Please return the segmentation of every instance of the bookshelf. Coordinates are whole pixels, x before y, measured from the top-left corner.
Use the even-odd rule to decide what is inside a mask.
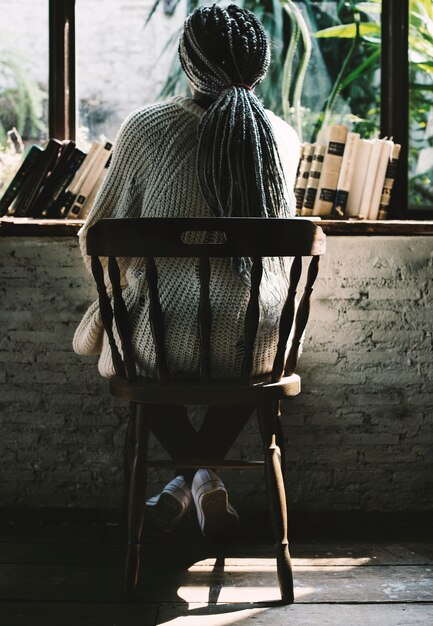
[[[331,236],[433,236],[433,221],[421,220],[382,220],[378,221],[360,220],[320,220],[319,223],[326,235]],[[0,236],[32,237],[36,236],[49,237],[76,236],[85,220],[43,219],[4,217],[0,219]]]

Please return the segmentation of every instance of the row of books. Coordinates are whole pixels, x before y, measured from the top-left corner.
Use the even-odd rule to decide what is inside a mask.
[[[353,218],[375,220],[386,219],[397,168],[401,145],[387,138],[362,139],[358,133],[350,132],[346,126],[334,124],[327,129],[325,142],[307,143],[303,144],[296,180],[295,189],[297,211],[300,216],[318,216],[332,219]]]
[[[112,146],[110,142],[103,143],[93,142],[87,154],[78,148],[73,140],[61,141],[51,138],[44,149],[37,145],[31,146],[12,180],[0,200],[0,216],[9,215],[19,217],[48,218],[52,219],[63,218],[84,218],[88,215],[98,191],[106,175],[111,157]]]

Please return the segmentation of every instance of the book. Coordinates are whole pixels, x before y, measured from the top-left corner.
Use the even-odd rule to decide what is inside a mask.
[[[69,211],[76,197],[83,182],[89,173],[98,153],[103,150],[103,145],[95,141],[92,144],[83,162],[80,166],[76,173],[59,200],[58,205],[59,203],[58,212],[61,217],[65,217]]]
[[[358,217],[362,219],[367,219],[369,214],[370,206],[374,184],[375,179],[383,146],[383,141],[375,137],[372,141],[372,145],[367,169],[358,212]]]
[[[107,167],[111,158],[112,145],[110,142],[106,142],[98,152],[88,173],[84,179],[74,199],[71,207],[67,214],[67,217],[77,218],[80,214],[88,197],[96,183],[101,173]]]
[[[353,173],[346,209],[346,215],[349,217],[358,217],[361,198],[363,192],[369,161],[373,141],[369,139],[360,139],[357,150],[355,171]]]
[[[37,168],[34,172],[32,176],[28,178],[26,183],[18,194],[14,202],[14,216],[26,216],[30,213],[36,199],[49,174],[55,166],[58,159],[62,143],[58,140],[53,138],[49,140],[43,152]]]
[[[0,216],[4,216],[20,191],[26,183],[29,177],[31,177],[33,172],[35,172],[42,157],[43,149],[37,145],[32,145],[14,176],[5,191],[0,200]]]
[[[393,146],[394,144],[392,140],[382,139],[382,147],[377,168],[369,206],[368,219],[371,220],[376,220],[378,216],[381,197],[385,179],[385,176],[388,164],[391,158]]]
[[[302,216],[311,216],[312,214],[318,187],[325,153],[326,149],[326,145],[321,143],[316,142],[314,145],[314,149],[305,192],[302,208],[300,214]]]
[[[303,204],[306,189],[314,150],[314,145],[310,143],[304,143],[302,147],[302,154],[299,162],[297,175],[295,185],[296,209],[299,213],[301,211]]]
[[[92,208],[95,201],[97,195],[106,177],[111,160],[111,154],[104,168],[100,173],[98,178],[95,183],[92,190],[87,197],[78,214],[76,218],[82,219],[86,219],[90,212]]]
[[[68,175],[71,164],[70,159],[76,152],[76,146],[74,141],[68,140],[63,140],[61,144],[58,157],[53,167],[46,177],[31,205],[28,209],[27,214],[35,218],[47,216],[47,207],[52,201],[54,195],[59,193],[59,188],[63,186]]]
[[[42,217],[52,218],[53,219],[63,217],[60,212],[60,205],[59,200],[70,183],[76,172],[84,160],[86,154],[76,147],[75,147],[69,157],[64,162],[62,168],[52,182],[52,187],[49,191],[50,198],[45,200],[41,213]]]
[[[388,163],[385,175],[384,185],[383,185],[379,207],[378,216],[379,221],[387,218],[388,209],[390,202],[393,187],[396,176],[398,165],[398,161],[401,148],[401,144],[394,144],[392,148],[391,157]]]
[[[349,194],[356,163],[357,151],[360,140],[360,136],[358,133],[348,132],[347,136],[337,184],[335,199],[331,215],[336,218],[341,218],[345,216],[347,207]]]
[[[300,146],[299,159],[295,177],[295,182],[299,174],[301,161],[303,156],[305,143],[301,143]],[[296,187],[296,184],[295,185]]]
[[[334,205],[338,181],[348,130],[347,126],[334,124],[329,127],[328,132],[326,148],[319,184],[313,209],[312,215],[317,216],[329,216]]]

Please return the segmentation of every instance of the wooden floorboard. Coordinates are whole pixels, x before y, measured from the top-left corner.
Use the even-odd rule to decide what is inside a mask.
[[[122,531],[115,525],[93,524],[20,524],[0,524],[0,626],[226,626],[232,624],[259,626],[362,626],[367,625],[390,626],[433,625],[433,542],[429,541],[387,541],[332,539],[292,541],[291,550],[293,557],[296,605],[282,607],[280,602],[272,543],[268,537],[243,540],[240,533],[227,545],[206,541],[193,525],[181,527],[169,535],[148,532],[144,541],[142,571],[137,602],[125,605],[122,593],[123,562],[125,551]]]
[[[433,565],[433,550],[424,544],[394,544],[377,545],[370,543],[342,544],[322,543],[317,545],[296,543],[290,550],[295,564],[331,565],[335,564],[344,565]],[[125,543],[68,543],[0,542],[0,564],[100,564],[122,565],[125,557]],[[153,564],[188,565],[204,559],[214,559],[222,549],[208,544],[207,548],[195,545],[187,554],[184,548],[160,540],[149,549],[145,544],[142,554],[142,562],[149,565]],[[255,558],[262,560],[267,558],[273,562],[273,548],[270,542],[225,547],[222,551],[226,560],[243,558],[243,562],[255,563]]]
[[[413,605],[401,604],[391,605],[359,606],[340,604],[306,604],[302,605],[296,604],[288,607],[260,607],[219,605],[207,607],[200,605],[189,605],[187,613],[181,614],[177,605],[163,605],[158,614],[157,624],[167,626],[225,626],[231,624],[242,626],[413,626],[431,626],[433,622],[433,605]]]
[[[0,606],[0,625],[5,626],[154,626],[157,622],[158,604],[148,605],[139,605],[120,603],[112,603],[108,604],[100,603],[61,602],[57,603],[33,602],[2,602]],[[176,607],[170,607],[172,611],[176,611]]]

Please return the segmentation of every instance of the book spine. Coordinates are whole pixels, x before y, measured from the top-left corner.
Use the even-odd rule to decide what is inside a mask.
[[[302,208],[310,170],[314,151],[314,144],[308,143],[303,144],[302,155],[299,163],[295,186],[296,209],[299,213]]]
[[[305,143],[302,143],[300,146],[299,158],[298,165],[295,177],[295,182],[299,174],[301,164],[304,151]]]
[[[390,160],[388,163],[383,187],[380,202],[378,216],[378,220],[385,220],[387,217],[393,187],[396,176],[398,165],[398,161],[401,148],[401,144],[394,144],[392,151]]]
[[[324,158],[321,175],[312,214],[315,216],[330,216],[335,200],[338,181],[348,130],[346,126],[333,124],[329,128],[327,146]]]
[[[352,180],[346,208],[346,215],[350,217],[357,218],[359,217],[359,208],[365,181],[373,140],[367,139],[361,139],[357,148],[356,163],[355,171]]]
[[[368,220],[376,220],[378,217],[380,202],[387,168],[391,158],[393,146],[394,145],[392,140],[383,140],[382,148],[378,165],[369,207]]]
[[[41,191],[46,181],[49,174],[54,168],[59,157],[59,153],[62,145],[57,139],[51,138],[44,151],[38,171],[20,195],[15,200],[16,207],[15,216],[27,216],[31,211],[36,199]]]
[[[79,192],[81,186],[89,173],[99,151],[103,151],[103,146],[97,142],[93,142],[82,164],[75,174],[71,182],[70,182],[59,200],[59,206],[57,210],[60,217],[65,217],[69,212]]]
[[[383,146],[383,140],[375,138],[373,142],[366,174],[364,187],[362,193],[358,214],[360,219],[367,219],[369,214],[374,184]]]
[[[306,187],[304,199],[301,212],[300,213],[301,216],[311,216],[312,214],[315,201],[323,164],[325,152],[326,152],[326,145],[321,143],[316,143],[314,146],[314,151]]]
[[[110,158],[106,165],[100,174],[92,190],[88,196],[78,215],[78,219],[86,219],[92,209],[98,193],[104,181],[107,174],[110,161]]]
[[[58,156],[42,184],[39,192],[36,196],[29,209],[28,214],[35,218],[43,216],[46,206],[51,201],[53,194],[64,177],[68,162],[75,150],[75,142],[71,140],[64,140],[61,145]]]
[[[43,150],[40,146],[32,145],[8,187],[0,200],[0,216],[4,215],[23,187],[28,179],[32,176],[32,172],[36,169],[42,157]]]
[[[59,213],[60,217],[66,217],[70,210],[77,196],[78,195],[67,189],[66,189],[61,198],[60,201]]]
[[[360,140],[360,135],[357,133],[349,132],[347,135],[338,181],[335,199],[331,215],[336,218],[341,218],[345,216],[352,179],[356,160],[356,155]]]
[[[101,173],[109,164],[111,157],[112,144],[108,142],[103,146],[103,150],[98,155],[88,175],[81,185],[79,192],[75,198],[72,206],[67,215],[69,217],[76,218],[80,215],[86,201]]]
[[[87,155],[82,165],[79,169],[71,182],[69,189],[73,194],[77,194],[80,188],[91,169],[99,152],[103,150],[103,146],[99,142],[94,142],[91,146]]]
[[[87,155],[76,147],[73,153],[67,163],[63,175],[59,180],[57,186],[53,191],[51,196],[51,200],[46,203],[42,213],[43,217],[55,218],[61,217],[59,201],[63,193],[72,180],[76,172],[84,160]]]

